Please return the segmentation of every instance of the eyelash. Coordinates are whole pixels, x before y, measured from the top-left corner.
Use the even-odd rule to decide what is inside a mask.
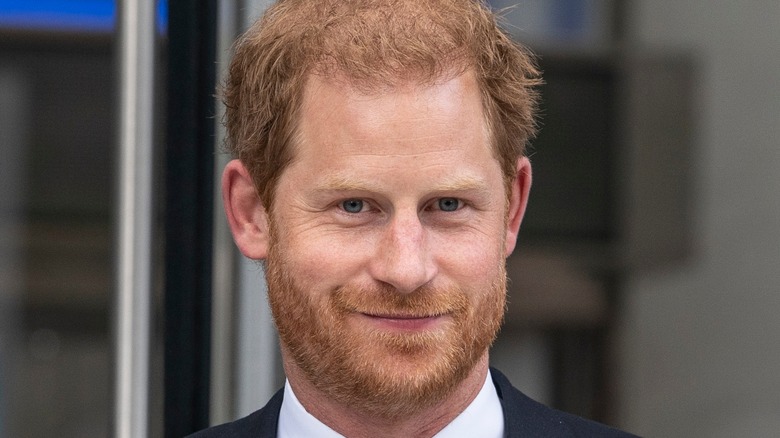
[[[430,210],[433,205],[437,206],[436,210],[444,212],[455,212],[460,210],[467,205],[462,199],[451,197],[443,197],[441,198],[436,198],[426,206],[425,210]],[[373,209],[370,202],[360,198],[351,198],[340,202],[339,205],[340,210],[350,215],[363,213],[366,212],[366,208]],[[453,201],[457,203],[456,207],[451,210],[444,210],[441,206],[442,201]],[[353,203],[356,202],[360,203],[360,211],[350,211],[345,207],[349,203]]]

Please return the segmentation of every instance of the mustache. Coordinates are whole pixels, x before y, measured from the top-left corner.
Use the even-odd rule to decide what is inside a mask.
[[[345,312],[353,312],[376,316],[407,318],[417,318],[446,315],[465,311],[469,305],[468,297],[463,290],[457,287],[449,287],[445,288],[426,285],[410,293],[400,293],[392,286],[384,284],[365,287],[355,286],[342,286],[336,289],[330,298],[335,308]]]

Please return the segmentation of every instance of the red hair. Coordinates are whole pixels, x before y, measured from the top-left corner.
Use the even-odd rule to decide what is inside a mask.
[[[533,57],[498,26],[495,15],[479,0],[281,0],[269,9],[237,42],[223,94],[226,107],[227,147],[233,156],[241,160],[251,174],[263,203],[270,208],[278,178],[292,159],[296,124],[306,80],[313,73],[347,79],[350,85],[369,92],[408,82],[429,83],[472,70],[479,83],[487,126],[492,136],[495,158],[499,161],[507,184],[514,179],[517,159],[524,154],[527,142],[535,134],[535,114],[538,97],[536,88],[541,81]]]

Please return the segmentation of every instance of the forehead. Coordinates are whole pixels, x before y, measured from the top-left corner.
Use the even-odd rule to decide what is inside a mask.
[[[299,147],[316,147],[319,154],[332,154],[343,152],[341,146],[357,146],[353,142],[360,142],[359,148],[368,155],[377,146],[385,152],[394,151],[398,153],[413,152],[424,146],[456,147],[467,142],[479,147],[481,152],[492,154],[488,126],[483,109],[480,90],[476,79],[472,73],[468,72],[431,81],[406,81],[391,85],[383,82],[372,89],[366,84],[354,85],[342,76],[311,75],[304,86],[301,110],[299,114],[296,142]]]
[[[483,113],[480,93],[475,78],[468,73],[430,84],[410,83],[369,93],[354,88],[344,81],[313,75],[306,86],[300,110],[290,166],[283,172],[278,189],[287,195],[321,192],[325,190],[353,190],[375,193],[385,196],[402,196],[411,199],[438,191],[453,191],[468,187],[477,189],[482,193],[503,193],[500,165],[494,157]]]

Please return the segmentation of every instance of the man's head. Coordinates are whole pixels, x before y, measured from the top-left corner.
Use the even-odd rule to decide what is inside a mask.
[[[295,390],[312,391],[341,405],[377,417],[400,418],[443,401],[481,364],[486,367],[487,349],[500,327],[505,303],[505,257],[513,250],[530,188],[530,166],[522,151],[532,132],[536,74],[530,61],[497,27],[481,4],[469,0],[311,1],[286,0],[274,7],[239,43],[226,91],[229,142],[238,159],[228,164],[223,181],[223,195],[231,228],[238,246],[247,257],[266,260],[270,302],[282,343],[285,369]]]
[[[360,89],[369,90],[387,89],[406,82],[429,83],[470,70],[474,72],[480,91],[485,117],[496,159],[500,161],[507,185],[512,180],[516,160],[524,153],[526,144],[535,131],[534,117],[537,95],[534,88],[540,80],[532,59],[497,26],[494,16],[479,0],[284,0],[274,5],[237,43],[224,93],[229,151],[247,166],[265,205],[271,209],[276,182],[294,156],[300,107],[305,84],[311,75],[336,77]]]

